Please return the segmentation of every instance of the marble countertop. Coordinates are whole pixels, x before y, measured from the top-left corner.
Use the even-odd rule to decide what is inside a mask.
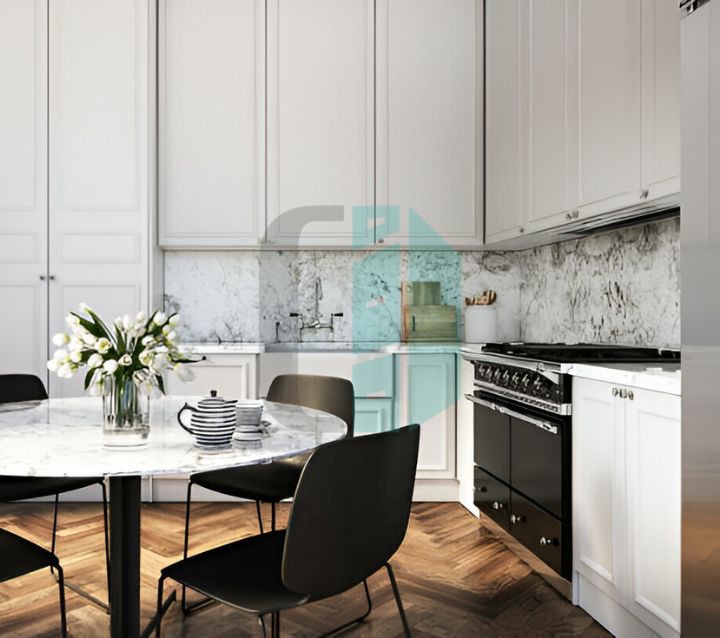
[[[195,447],[192,436],[180,427],[176,419],[177,412],[189,397],[171,397],[151,400],[150,431],[147,445],[143,447],[107,449],[103,447],[102,403],[100,398],[52,399],[43,401],[0,404],[0,473],[11,476],[77,477],[111,475],[141,475],[180,474],[220,468],[269,462],[274,459],[309,451],[321,444],[343,437],[347,429],[344,421],[330,414],[294,405],[266,402],[262,418],[269,422],[265,437],[259,442],[244,443],[234,442],[231,447],[217,450],[208,450]]]
[[[681,363],[657,363],[652,364],[573,364],[570,368],[569,373],[574,376],[592,379],[625,386],[661,392],[681,396]]]
[[[403,354],[412,352],[435,353],[456,353],[466,345],[461,342],[359,342],[337,341],[333,342],[310,341],[306,342],[252,343],[241,342],[205,343],[198,342],[183,344],[181,348],[186,353],[211,355],[216,354],[250,354],[273,353],[291,353],[295,352],[310,353],[370,353],[374,352]]]

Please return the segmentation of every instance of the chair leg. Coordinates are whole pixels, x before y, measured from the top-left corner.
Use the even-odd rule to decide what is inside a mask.
[[[61,634],[63,638],[67,638],[67,627],[66,608],[65,601],[64,578],[62,567],[57,566],[58,575],[59,597],[61,621]]]
[[[155,634],[156,638],[160,638],[161,628],[162,615],[163,597],[163,589],[165,578],[165,576],[161,576],[159,580],[158,587],[157,604],[156,613],[156,617]],[[183,592],[184,595],[184,589]]]
[[[109,614],[111,601],[111,567],[109,545],[109,531],[108,510],[107,489],[104,481],[100,482],[102,493],[103,514],[104,526],[105,560],[106,564],[107,589],[108,593],[108,612]]]
[[[411,633],[400,596],[399,590],[395,579],[393,570],[389,563],[386,563],[385,566],[388,572],[389,577],[401,619],[406,637],[410,638]]]
[[[271,506],[271,530],[274,531],[276,530],[276,503],[272,501]]]
[[[264,614],[259,614],[258,616],[258,620],[263,632],[263,638],[267,638],[266,628],[264,620]]]
[[[271,634],[272,638],[280,638],[280,612],[273,612],[271,618],[272,616],[272,630]]]
[[[259,526],[260,534],[264,534],[263,522],[262,518],[261,505],[259,500],[255,501],[256,506],[258,522]]]
[[[321,638],[326,638],[342,632],[354,625],[362,622],[372,611],[372,603],[366,579],[363,584],[367,602],[367,610],[362,615],[335,628],[321,635]]]
[[[54,505],[53,523],[51,545],[51,553],[55,554],[56,540],[57,524],[58,514],[59,494],[55,494]],[[52,565],[50,568],[51,573],[54,574],[54,569]]]
[[[189,480],[187,490],[185,520],[184,541],[183,560],[186,560],[188,556],[189,536],[190,513],[191,509],[191,498],[192,482]],[[186,587],[183,583],[182,587],[181,604],[181,609],[185,615],[188,611],[186,601]],[[158,633],[159,631],[159,625],[158,627]]]

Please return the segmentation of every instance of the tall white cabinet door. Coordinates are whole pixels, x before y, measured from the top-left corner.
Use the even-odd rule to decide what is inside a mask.
[[[258,245],[265,231],[265,67],[265,3],[261,0],[161,0],[159,19],[159,214],[161,246],[224,247]]]
[[[577,123],[577,11],[575,3],[568,0],[531,0],[527,4],[530,37],[527,42],[525,58],[527,73],[523,82],[528,93],[529,134],[528,143],[528,225],[532,232],[565,223],[567,211],[577,206],[577,145],[573,145]]]
[[[640,170],[640,105],[641,65],[640,61],[641,3],[637,0],[579,0],[579,107],[580,203],[587,214],[622,208],[640,202]]]
[[[485,4],[486,34],[485,53],[486,57],[485,98],[486,117],[485,128],[485,237],[486,241],[497,241],[518,236],[526,221],[527,206],[525,157],[526,153],[527,123],[524,91],[522,87],[522,49],[525,45],[524,35],[527,29],[522,27],[522,19],[526,12],[522,10],[524,2],[520,0],[487,0]]]
[[[632,400],[625,400],[627,424],[628,537],[629,575],[629,610],[652,627],[659,620],[680,632],[681,529],[681,401],[679,396],[637,389],[632,391]]]
[[[412,353],[396,355],[397,394],[396,427],[401,427],[413,423],[420,424],[420,440],[417,471],[417,478],[455,478],[455,464],[456,408],[457,396],[455,378],[455,354],[434,354]]]
[[[624,485],[625,450],[624,435],[625,430],[624,403],[613,396],[613,386],[605,382],[576,378],[573,381],[573,435],[572,439],[573,505],[573,559],[574,569],[603,591],[619,601],[623,599],[624,562],[624,530],[623,511],[625,506]]]
[[[4,310],[0,315],[0,373],[32,373],[46,379],[47,337],[47,247],[46,243],[47,221],[47,44],[47,4],[45,0],[0,0],[0,307]]]
[[[642,176],[643,188],[648,190],[647,199],[655,199],[680,192],[680,14],[676,0],[642,0],[642,131],[643,139]]]
[[[50,290],[49,320],[51,332],[64,329],[64,315],[83,301],[111,320],[117,315],[147,309],[148,285],[148,158],[151,141],[148,131],[149,91],[150,4],[144,0],[53,0],[49,5],[49,81],[50,163],[49,236]],[[81,382],[63,383],[52,377],[51,390],[55,396],[81,392]]]
[[[373,50],[374,20],[372,0],[268,0],[267,11],[267,164],[268,168],[267,197],[268,242],[290,246],[365,245],[374,241],[374,54]]]
[[[399,207],[398,225],[381,226],[379,238],[389,232],[384,241],[412,247],[478,244],[482,242],[483,211],[482,206],[482,128],[483,18],[482,3],[477,0],[379,0],[377,21],[377,176],[378,218],[385,206]]]

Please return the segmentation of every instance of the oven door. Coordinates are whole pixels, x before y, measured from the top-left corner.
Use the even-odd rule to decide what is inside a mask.
[[[569,504],[569,493],[564,484],[564,478],[569,481],[569,417],[543,414],[503,403],[484,396],[466,395],[467,399],[475,403],[475,464],[510,484],[512,488],[520,492],[556,516],[563,517]]]

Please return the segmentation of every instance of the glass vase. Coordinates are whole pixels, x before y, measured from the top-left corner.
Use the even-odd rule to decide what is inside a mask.
[[[147,445],[149,430],[149,394],[135,383],[131,375],[123,375],[119,377],[113,376],[106,379],[104,384],[103,405],[104,448],[135,448]]]

